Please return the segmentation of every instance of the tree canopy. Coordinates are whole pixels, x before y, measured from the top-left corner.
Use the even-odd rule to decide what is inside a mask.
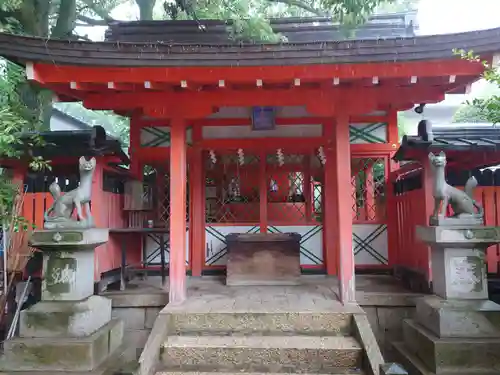
[[[477,97],[465,103],[465,106],[458,110],[454,118],[454,122],[485,122],[495,124],[500,123],[500,72],[499,68],[491,65],[484,61],[485,71],[482,77],[488,84],[481,94]],[[479,61],[479,57],[474,55],[473,51],[466,52],[463,50],[455,51],[463,58],[469,60]]]
[[[255,38],[267,38],[271,33],[267,19],[274,17],[299,16],[325,16],[344,24],[357,24],[363,22],[367,16],[377,11],[388,12],[405,10],[416,7],[418,0],[0,0],[0,25],[5,30],[37,36],[49,36],[53,38],[85,38],[85,35],[76,35],[75,30],[76,26],[105,26],[117,20],[111,16],[119,10],[126,15],[125,9],[139,9],[139,20],[166,19],[210,19],[233,20],[236,31],[249,32]]]

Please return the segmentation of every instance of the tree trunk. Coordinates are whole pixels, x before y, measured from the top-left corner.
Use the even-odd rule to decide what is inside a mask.
[[[70,37],[75,27],[76,19],[76,0],[60,0],[59,12],[56,24],[51,34],[51,38],[66,38]]]
[[[153,11],[155,4],[156,0],[136,0],[136,4],[138,5],[140,13],[140,20],[153,20]]]

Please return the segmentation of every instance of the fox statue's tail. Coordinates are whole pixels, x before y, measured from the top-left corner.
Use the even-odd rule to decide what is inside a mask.
[[[56,200],[61,194],[61,189],[57,182],[54,181],[49,187],[49,190],[54,200]]]
[[[474,206],[477,210],[479,215],[483,215],[484,211],[482,206],[475,201],[473,195],[473,191],[478,184],[477,179],[473,176],[472,175],[467,181],[465,185],[464,190],[467,195],[467,196],[471,198]]]
[[[49,221],[50,219],[50,215],[54,209],[54,207],[57,201],[61,194],[61,189],[57,182],[54,181],[49,187],[49,190],[54,200],[50,208],[46,211],[44,215],[44,219],[45,221]]]

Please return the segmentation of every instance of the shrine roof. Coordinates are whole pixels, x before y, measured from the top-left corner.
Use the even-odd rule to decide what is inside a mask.
[[[293,42],[274,44],[257,44],[243,43],[237,44],[145,42],[121,42],[117,41],[93,42],[61,40],[48,40],[43,38],[20,36],[2,33],[0,37],[0,55],[17,62],[41,62],[57,65],[126,67],[243,67],[327,64],[372,63],[436,60],[455,58],[453,49],[473,50],[476,55],[490,56],[500,51],[500,28],[486,30],[442,35],[335,41]]]
[[[421,136],[404,136],[400,146],[393,158],[396,162],[424,160],[430,151],[436,153],[443,151],[447,154],[448,159],[457,163],[470,164],[478,164],[474,167],[485,167],[491,165],[497,165],[500,161],[500,129],[493,126],[461,126],[458,123],[456,127],[432,127],[433,138],[432,142],[423,140]],[[494,153],[495,157],[491,156]]]
[[[115,138],[105,134],[104,128],[95,126],[85,130],[66,130],[62,131],[28,132],[20,135],[22,141],[21,148],[29,148],[30,153],[35,157],[40,156],[48,160],[56,158],[66,157],[95,156],[115,156],[122,164],[129,164],[129,157],[123,152],[120,141]],[[34,137],[39,137],[42,141],[40,145],[32,146]]]
[[[332,21],[330,17],[285,18],[273,19],[269,21],[272,29],[275,33],[285,37],[287,41],[292,43],[299,42],[331,41],[359,39],[375,39],[401,37],[414,37],[418,28],[416,21],[417,11],[404,12],[370,16],[365,23],[354,28],[346,28]],[[161,41],[171,43],[206,43],[217,44],[238,43],[230,34],[231,21],[209,20],[202,20],[198,22],[190,20],[168,20],[166,21],[137,21],[112,23],[107,30],[105,36],[107,41],[136,42],[154,42]]]

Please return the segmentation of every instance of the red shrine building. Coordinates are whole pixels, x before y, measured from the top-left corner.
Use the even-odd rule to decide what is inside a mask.
[[[103,265],[138,263],[145,267],[153,263],[168,264],[170,302],[182,302],[186,297],[186,278],[223,270],[226,262],[226,236],[232,233],[300,233],[300,256],[302,272],[324,273],[338,278],[342,303],[355,302],[354,269],[390,269],[398,264],[397,220],[387,213],[395,194],[389,186],[389,174],[399,167],[392,159],[399,146],[397,112],[419,104],[440,102],[446,93],[461,93],[484,72],[482,63],[465,61],[453,53],[455,49],[471,50],[491,63],[500,49],[500,29],[437,36],[385,35],[382,26],[370,35],[340,40],[331,27],[321,27],[323,20],[281,21],[272,25],[289,38],[281,44],[235,43],[221,36],[222,23],[208,20],[204,34],[191,22],[177,21],[117,24],[110,27],[105,43],[55,40],[0,34],[0,55],[25,66],[28,79],[55,92],[59,101],[78,101],[91,110],[111,110],[130,119],[130,162],[124,190],[113,192],[124,196],[119,206],[98,195],[93,203],[97,225],[110,227],[111,243],[128,245],[121,253],[118,244],[96,254],[101,273]],[[111,210],[121,217],[110,222]],[[116,261],[103,261],[112,256]]]

